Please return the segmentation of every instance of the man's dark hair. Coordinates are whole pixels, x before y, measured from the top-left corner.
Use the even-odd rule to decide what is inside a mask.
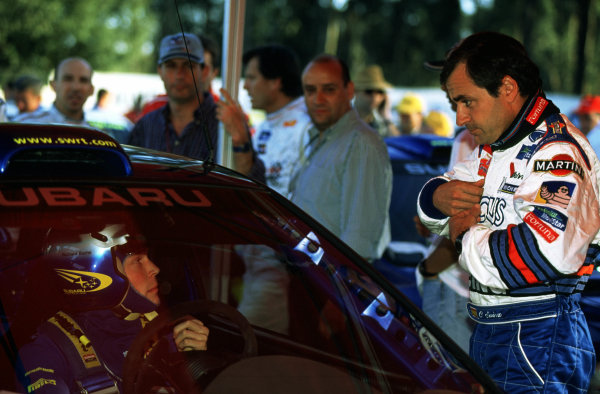
[[[339,64],[341,69],[342,75],[341,75],[344,86],[347,86],[351,81],[351,79],[348,65],[343,60],[336,56],[328,54],[321,54],[311,60],[308,64],[317,63],[326,63],[331,62]]]
[[[220,48],[216,41],[212,38],[208,36],[204,35],[199,35],[203,48],[204,52],[210,53],[212,57],[212,64],[213,68],[220,68],[221,58],[221,53]]]
[[[98,90],[97,95],[97,101],[99,101],[105,96],[109,93],[108,92],[106,89],[102,88]]]
[[[450,75],[459,63],[465,63],[467,73],[476,85],[487,90],[490,95],[497,97],[504,76],[508,75],[517,82],[521,96],[529,97],[537,93],[542,87],[542,83],[537,66],[529,57],[525,48],[520,42],[509,36],[495,32],[481,32],[472,35],[461,41],[448,55],[439,78],[441,83],[444,87]]]
[[[268,45],[255,48],[248,51],[243,55],[243,63],[245,67],[251,59],[258,58],[258,65],[260,73],[267,79],[281,79],[282,92],[288,97],[295,98],[302,95],[301,70],[299,61],[295,52],[286,46],[276,45]]]
[[[32,75],[20,75],[14,82],[14,89],[18,92],[23,92],[27,90],[31,90],[35,95],[40,95],[43,85],[42,80]]]

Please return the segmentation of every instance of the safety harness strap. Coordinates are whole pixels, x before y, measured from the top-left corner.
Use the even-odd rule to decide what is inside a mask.
[[[97,354],[89,340],[85,335],[75,320],[66,313],[60,311],[40,326],[39,331],[45,334],[56,343],[63,352],[75,377],[77,383],[82,393],[95,394],[106,394],[119,393],[118,388],[115,382],[103,366]]]

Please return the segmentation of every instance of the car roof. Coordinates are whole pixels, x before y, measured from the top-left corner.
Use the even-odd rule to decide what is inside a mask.
[[[266,186],[228,168],[212,163],[149,149],[125,145],[121,145],[105,133],[92,128],[73,125],[13,123],[1,123],[0,128],[0,178],[33,178],[50,177],[54,179],[65,179],[83,177],[87,179],[100,177],[107,180],[158,180],[174,182],[195,182],[233,187],[247,187],[268,190]]]

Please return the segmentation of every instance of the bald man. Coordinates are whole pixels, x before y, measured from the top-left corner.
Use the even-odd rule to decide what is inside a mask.
[[[116,114],[108,114],[97,111],[85,112],[83,107],[88,98],[95,92],[92,83],[93,71],[91,65],[83,58],[73,57],[62,60],[56,68],[54,78],[50,84],[56,95],[53,105],[47,110],[20,117],[18,121],[26,123],[42,123],[71,124],[89,126],[96,128],[115,138],[118,142],[127,142],[133,124],[123,116]]]

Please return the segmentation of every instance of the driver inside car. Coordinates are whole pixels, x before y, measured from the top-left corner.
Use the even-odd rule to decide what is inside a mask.
[[[122,393],[122,372],[128,349],[142,328],[156,316],[160,301],[156,276],[160,269],[149,259],[145,242],[124,232],[122,225],[112,225],[98,232],[78,233],[71,231],[50,231],[42,259],[61,299],[60,305],[64,308],[38,327],[34,340],[21,348],[20,353],[23,369],[20,385],[27,393],[74,393],[87,392]],[[174,327],[168,339],[169,347],[178,351],[206,350],[209,331],[199,320],[190,317]]]

